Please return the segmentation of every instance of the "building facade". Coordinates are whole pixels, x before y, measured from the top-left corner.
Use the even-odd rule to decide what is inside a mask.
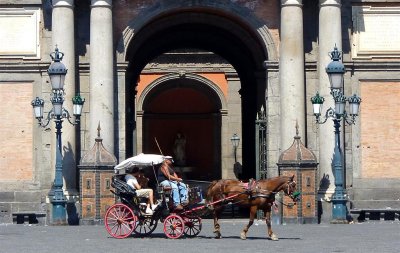
[[[361,112],[354,125],[342,127],[342,148],[344,155],[344,177],[350,208],[400,208],[400,171],[395,165],[399,159],[400,113],[396,109],[400,92],[400,39],[397,24],[400,20],[400,1],[374,0],[219,0],[176,1],[170,0],[93,0],[89,1],[59,0],[0,0],[0,96],[3,102],[0,107],[0,113],[3,118],[0,128],[2,135],[0,149],[0,212],[2,221],[9,222],[12,213],[20,211],[48,211],[54,176],[56,142],[52,123],[44,129],[37,126],[30,103],[37,96],[48,99],[51,91],[47,70],[51,62],[49,55],[56,47],[64,53],[63,63],[68,69],[65,82],[66,109],[72,110],[72,98],[77,92],[86,99],[80,125],[76,128],[64,122],[62,139],[64,188],[68,201],[68,217],[79,217],[79,160],[94,145],[99,122],[102,127],[103,146],[121,161],[138,153],[161,153],[174,156],[174,144],[178,134],[184,138],[183,160],[179,167],[186,177],[201,180],[256,177],[255,120],[262,107],[267,115],[267,173],[268,177],[278,175],[277,163],[281,152],[290,147],[298,125],[299,135],[306,146],[316,154],[319,163],[317,172],[319,213],[321,222],[330,220],[331,199],[335,186],[331,164],[335,142],[333,123],[316,124],[310,99],[317,92],[326,98],[325,108],[332,106],[328,76],[325,69],[331,60],[328,54],[336,46],[343,54],[343,63],[346,68],[344,87],[346,96],[355,93],[362,97]],[[240,138],[239,148],[233,148],[229,138],[236,133]],[[45,112],[51,111],[51,104],[46,102]]]

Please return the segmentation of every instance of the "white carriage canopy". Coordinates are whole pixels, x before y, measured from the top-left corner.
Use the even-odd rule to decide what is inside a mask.
[[[141,153],[141,154],[134,156],[123,161],[114,167],[114,170],[116,174],[125,174],[127,169],[131,168],[132,167],[137,167],[141,168],[155,165],[160,164],[165,160],[168,159],[172,159],[172,157],[171,156],[167,156],[155,154],[145,154]]]

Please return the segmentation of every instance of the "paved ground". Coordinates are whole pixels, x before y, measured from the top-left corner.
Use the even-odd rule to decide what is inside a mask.
[[[115,239],[110,237],[103,226],[47,226],[0,224],[0,253],[45,253],[50,252],[55,253],[96,252],[137,252],[141,253],[152,252],[168,253],[173,252],[231,252],[291,252],[295,253],[362,252],[395,253],[400,252],[400,221],[384,221],[370,222],[342,225],[329,224],[301,225],[276,225],[272,227],[281,240],[273,241],[266,239],[266,225],[260,221],[249,232],[247,240],[240,240],[239,233],[247,220],[223,220],[221,224],[223,239],[213,239],[211,220],[205,219],[203,223],[203,229],[197,237],[191,239],[185,238],[174,240],[166,238],[162,231],[161,222],[155,232],[148,238],[139,238],[131,237],[124,239]]]

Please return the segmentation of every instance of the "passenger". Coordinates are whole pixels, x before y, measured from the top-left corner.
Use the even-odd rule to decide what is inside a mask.
[[[145,213],[145,214],[150,215],[152,215],[154,210],[157,208],[158,204],[154,204],[154,197],[153,190],[151,189],[143,189],[138,182],[139,174],[139,169],[138,167],[134,167],[134,168],[127,170],[127,174],[125,176],[125,180],[127,184],[131,187],[136,190],[136,193],[138,197],[143,197],[148,199],[147,203],[147,207]]]
[[[158,175],[158,180],[162,186],[170,186],[172,189],[172,194],[175,210],[182,210],[184,205],[188,205],[188,191],[187,186],[183,183],[181,178],[177,175],[172,167],[172,159],[165,159],[161,165]]]

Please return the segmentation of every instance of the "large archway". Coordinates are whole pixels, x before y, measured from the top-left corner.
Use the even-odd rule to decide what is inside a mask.
[[[263,64],[268,58],[266,45],[262,33],[266,31],[258,27],[252,27],[236,18],[227,16],[210,9],[210,13],[204,10],[200,13],[193,10],[187,10],[183,12],[171,12],[166,15],[160,15],[153,17],[140,28],[135,26],[133,35],[126,48],[125,59],[129,62],[126,78],[126,127],[126,152],[128,156],[133,154],[135,150],[135,142],[128,141],[134,138],[137,133],[135,97],[137,84],[141,73],[147,64],[160,55],[173,50],[189,48],[212,52],[224,59],[232,65],[240,80],[240,86],[241,128],[242,143],[243,169],[243,178],[255,177],[255,169],[254,124],[257,112],[265,102],[267,80],[267,74]],[[216,146],[212,148],[222,148]],[[221,167],[223,162],[220,161]]]

